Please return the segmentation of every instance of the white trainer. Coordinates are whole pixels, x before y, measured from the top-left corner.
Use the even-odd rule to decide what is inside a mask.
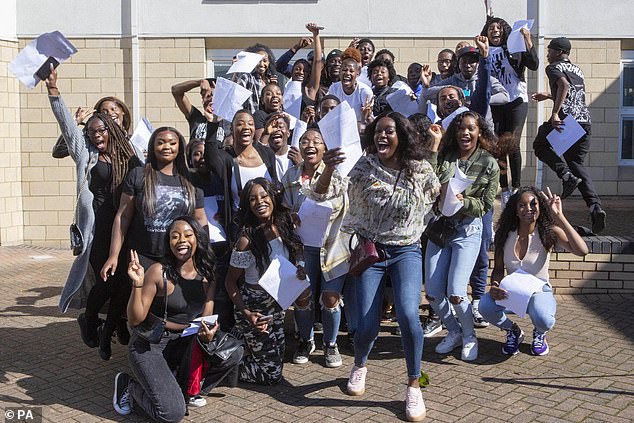
[[[462,344],[462,350],[461,357],[463,361],[473,361],[477,359],[478,353],[478,342],[476,336],[472,335],[463,339]]]
[[[421,389],[408,386],[406,392],[405,404],[406,420],[412,422],[422,421],[426,415],[426,409],[422,394]]]
[[[365,390],[365,382],[367,371],[367,367],[361,367],[353,366],[350,375],[347,385],[347,391],[349,395],[354,396],[359,396],[364,394]]]
[[[448,332],[444,339],[435,347],[435,352],[439,354],[447,354],[449,353],[458,347],[462,345],[462,336],[461,332]]]

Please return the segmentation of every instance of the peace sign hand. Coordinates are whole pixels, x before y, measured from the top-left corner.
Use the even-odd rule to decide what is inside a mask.
[[[540,194],[546,201],[550,207],[553,215],[557,219],[563,216],[563,212],[562,203],[560,196],[552,193],[549,187],[546,188],[546,193],[543,191],[540,192]]]
[[[133,285],[142,285],[144,278],[144,270],[143,266],[139,263],[138,253],[134,250],[130,250],[130,261],[128,269],[128,275],[133,283]]]

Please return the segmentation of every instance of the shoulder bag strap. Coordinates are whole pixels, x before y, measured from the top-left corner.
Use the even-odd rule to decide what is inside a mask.
[[[164,270],[163,273],[163,280],[164,300],[165,306],[164,310],[163,321],[166,322],[167,320],[167,301],[168,297],[167,284],[166,272]]]

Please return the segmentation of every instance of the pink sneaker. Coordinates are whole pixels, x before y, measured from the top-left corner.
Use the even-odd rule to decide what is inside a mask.
[[[361,367],[353,366],[350,375],[347,386],[347,391],[349,395],[354,396],[359,396],[364,394],[365,390],[365,380],[367,372],[367,367]]]
[[[420,388],[414,388],[408,386],[407,388],[405,402],[406,420],[412,422],[421,421],[425,418],[426,414],[426,409]]]

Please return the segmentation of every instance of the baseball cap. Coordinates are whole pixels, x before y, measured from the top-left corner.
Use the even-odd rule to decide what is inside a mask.
[[[462,48],[458,51],[457,56],[459,58],[465,55],[471,54],[479,57],[480,55],[479,50],[475,47],[471,46],[467,46]]]
[[[337,49],[332,49],[334,50],[330,51],[326,59],[326,62],[330,61],[332,58],[339,57],[343,55],[343,53],[341,50]]]
[[[559,37],[552,39],[547,47],[555,50],[559,50],[568,53],[571,51],[571,42],[565,37]]]

